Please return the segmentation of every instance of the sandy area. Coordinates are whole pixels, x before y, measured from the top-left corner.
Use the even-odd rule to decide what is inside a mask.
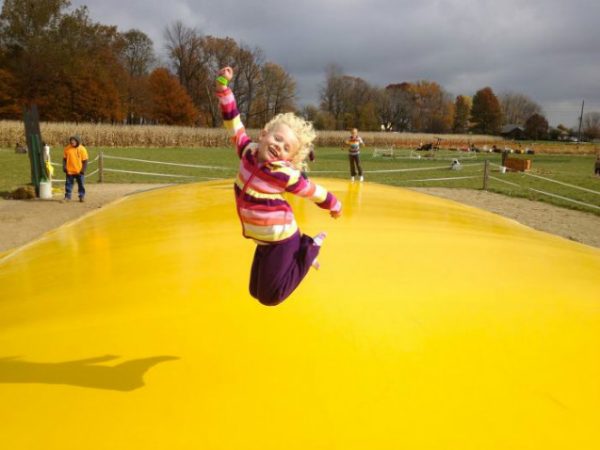
[[[63,202],[63,193],[55,193],[53,199],[15,200],[0,199],[0,254],[8,250],[19,247],[41,236],[46,232],[75,219],[89,212],[97,209],[122,197],[130,194],[163,186],[155,184],[86,184],[86,202],[80,203],[77,199],[76,188],[73,196],[74,200]]]
[[[85,203],[80,203],[76,200],[69,202],[61,201],[62,195],[56,194],[54,200],[0,200],[0,254],[25,244],[39,237],[48,231],[122,197],[134,193],[162,186],[154,184],[89,184],[86,188],[88,192]],[[539,230],[551,233],[592,246],[600,247],[600,216],[561,208],[539,202],[505,196],[488,192],[463,189],[425,188],[415,188],[414,190],[450,199],[502,215]]]
[[[490,192],[466,189],[430,188],[413,188],[413,190],[449,199],[492,212],[509,218],[535,229],[564,237],[568,239],[596,247],[600,247],[600,216],[589,213],[572,210],[555,206],[542,202],[531,201],[527,199],[510,197]]]

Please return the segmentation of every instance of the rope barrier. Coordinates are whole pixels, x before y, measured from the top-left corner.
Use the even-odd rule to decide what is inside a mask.
[[[525,175],[541,179],[562,185],[576,189],[591,193],[598,195],[600,195],[600,192],[568,183],[563,182],[544,177],[541,176],[528,173],[524,173]]]
[[[493,176],[489,176],[489,178],[497,181],[503,183],[514,186],[519,188],[523,187],[522,186],[516,183],[510,182]]]
[[[394,159],[420,159],[436,161],[450,161],[454,159],[465,160],[476,159],[478,158],[477,153],[471,152],[459,152],[459,156],[450,155],[442,157],[432,156],[424,156],[412,150],[407,155],[403,155],[406,151],[400,149],[396,150],[392,148],[374,148],[372,154],[372,158],[380,158],[378,157]]]
[[[591,208],[600,210],[600,207],[586,202],[584,202],[567,197],[532,188],[530,187],[524,187],[518,184],[503,180],[496,177],[490,176],[489,178],[493,179],[499,182],[511,185],[520,188],[528,190],[544,195],[564,200],[573,203]]]
[[[579,186],[568,183],[537,175],[525,172],[522,172],[522,174],[528,176],[540,179],[558,184],[576,189],[583,191],[592,193],[600,196],[600,192]],[[501,167],[503,166],[493,163],[489,163],[492,165],[497,167]]]
[[[106,154],[102,156],[106,159],[110,159],[130,161],[149,163],[154,164],[158,164],[174,166],[196,168],[208,169],[229,170],[233,170],[235,169],[225,167],[215,166],[201,165],[189,164],[175,163],[156,161],[131,158],[119,157],[107,155]]]
[[[113,156],[103,154],[103,158],[108,159],[139,162],[172,166],[202,169],[225,170],[235,170],[234,168],[228,167],[179,163],[165,162]],[[488,175],[489,179],[515,187],[528,190],[569,202],[595,209],[600,210],[599,206],[541,190],[523,186],[519,184],[499,178],[494,176]],[[219,177],[200,177],[189,175],[170,174],[127,170],[105,168],[101,169],[106,172],[122,173],[149,176],[186,179],[197,178],[211,180],[219,180],[224,179]],[[447,165],[439,166],[373,170],[364,171],[365,174],[373,174],[396,173],[441,170],[448,170],[451,168]],[[458,176],[403,180],[396,180],[400,183],[429,182],[463,180],[480,178],[480,175],[472,176]],[[600,195],[600,192],[590,189],[568,183],[537,175],[526,173],[522,174],[572,188]],[[317,170],[309,172],[315,174],[328,174],[347,173],[347,170]],[[461,164],[461,168],[480,167],[482,162],[467,164]],[[99,173],[99,168],[85,175],[89,177]],[[87,163],[90,164],[99,160],[99,155]],[[55,179],[51,182],[63,182],[66,180]],[[58,163],[50,163],[54,166],[63,166]],[[494,163],[490,163],[491,166],[502,167]]]
[[[529,190],[549,196],[557,198],[577,204],[581,205],[600,210],[600,207],[592,204],[571,199],[567,197],[562,196],[531,188],[528,188]]]
[[[444,166],[426,167],[409,168],[401,169],[390,169],[374,170],[364,171],[364,173],[396,173],[405,172],[422,171],[444,169],[449,169],[451,168],[447,165]],[[311,173],[347,173],[347,169],[343,171],[311,171]],[[471,164],[461,164],[461,167],[467,167],[480,166],[482,163],[475,163]]]
[[[418,182],[435,181],[454,180],[467,179],[480,178],[480,176],[466,176],[464,177],[453,177],[435,178],[423,179],[403,180],[398,180],[398,182]]]
[[[194,178],[194,176],[189,176],[172,174],[152,173],[148,172],[132,171],[125,170],[113,169],[104,168],[103,170],[106,172],[126,173],[133,174],[143,175],[156,176],[168,177],[183,178]]]
[[[425,171],[430,170],[447,169],[451,168],[447,165],[443,166],[427,167],[422,167],[402,169],[387,169],[367,171],[364,173],[397,173],[402,172]],[[461,164],[461,167],[467,167],[480,166],[482,163],[476,163],[472,164]]]

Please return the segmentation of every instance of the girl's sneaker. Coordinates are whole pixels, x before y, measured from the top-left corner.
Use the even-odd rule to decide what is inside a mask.
[[[321,247],[326,236],[326,232],[319,232],[313,239],[313,243],[318,246]],[[317,260],[317,258],[315,258],[311,264],[311,265],[315,270],[319,270],[320,266],[320,264]]]
[[[321,246],[322,246],[323,242],[327,235],[325,232],[319,232],[313,239],[313,241],[314,245]]]

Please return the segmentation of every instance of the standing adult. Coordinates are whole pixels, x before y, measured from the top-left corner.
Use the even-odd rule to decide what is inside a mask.
[[[361,182],[364,180],[362,168],[360,164],[360,149],[361,145],[365,146],[363,139],[358,135],[358,131],[355,127],[351,132],[351,136],[349,138],[346,142],[349,154],[349,158],[351,177],[351,181],[354,181],[358,172],[359,179]]]
[[[88,162],[88,153],[85,147],[81,143],[80,136],[74,135],[69,138],[69,145],[64,148],[63,163],[63,171],[66,175],[65,186],[65,200],[70,201],[71,199],[74,181],[76,181],[78,186],[78,196],[80,202],[84,202],[85,194],[84,177]]]

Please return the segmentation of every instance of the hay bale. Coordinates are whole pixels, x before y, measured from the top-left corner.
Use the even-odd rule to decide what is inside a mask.
[[[35,188],[32,186],[23,186],[25,187],[20,187],[16,189],[9,194],[9,199],[22,200],[28,200],[36,198]]]
[[[20,154],[27,154],[27,147],[23,146],[18,143],[16,143],[15,149],[15,153]]]

